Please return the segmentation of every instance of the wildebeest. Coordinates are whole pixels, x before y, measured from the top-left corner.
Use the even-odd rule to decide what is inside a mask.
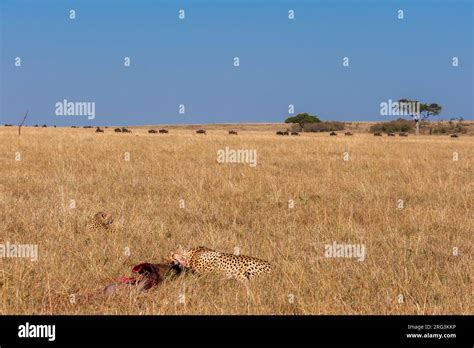
[[[169,131],[166,129],[163,128],[159,130],[159,133],[162,134],[167,134]]]
[[[295,136],[299,136],[300,135],[299,132],[293,131],[292,130],[291,135]]]
[[[206,131],[204,129],[200,129],[195,132],[198,134],[206,134]]]
[[[375,131],[374,136],[382,136],[382,133],[380,132],[376,132]]]
[[[229,130],[228,133],[230,135],[238,135],[238,132],[235,130]]]
[[[77,128],[77,126],[73,126],[75,125],[71,126],[71,128]]]
[[[391,132],[388,132],[387,135],[388,136],[393,136],[394,138],[395,134],[396,133]]]
[[[122,133],[132,133],[132,131],[124,127],[121,128]]]
[[[406,137],[409,135],[405,132],[401,132],[400,131],[399,136]]]
[[[39,127],[38,124],[35,124],[34,127]]]
[[[290,132],[288,131],[277,131],[276,133],[277,135],[281,135],[286,136],[284,135],[289,136],[290,134]]]
[[[57,128],[57,126],[55,125],[52,127]]]
[[[43,123],[42,128],[47,128],[47,126],[48,125],[44,124]]]
[[[6,124],[3,126],[8,127],[12,127],[12,124]]]
[[[123,132],[122,131],[121,128],[116,128],[115,127],[114,132],[119,133]]]
[[[88,125],[89,126],[85,126],[82,128],[88,128],[86,129],[90,128],[94,128],[92,126]]]
[[[353,133],[351,132],[345,132],[345,136],[353,136]]]
[[[332,132],[328,135],[333,136],[337,136],[337,133],[333,131],[334,132]]]
[[[97,133],[104,133],[104,129],[103,131],[100,127],[97,127],[95,131]]]
[[[451,138],[457,138],[460,137],[456,134],[451,134]]]
[[[152,129],[151,129],[147,131],[149,132],[147,133],[154,134],[158,133],[156,130]]]

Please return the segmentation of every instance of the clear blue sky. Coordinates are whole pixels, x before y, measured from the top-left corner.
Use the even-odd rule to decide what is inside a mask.
[[[417,0],[235,1],[218,1],[68,0],[1,0],[1,123],[17,123],[27,109],[31,110],[28,124],[93,125],[246,122],[276,122],[288,117],[288,104],[295,104],[295,112],[309,112],[327,120],[386,120],[388,116],[380,116],[380,103],[405,97],[427,102],[438,102],[444,107],[440,118],[461,117],[473,119],[473,0]],[[55,103],[63,100],[96,102],[96,119],[89,122],[85,116],[55,116]],[[186,10],[186,20],[178,20],[178,9]],[[123,59],[128,55],[131,59],[131,67],[123,67]],[[342,59],[346,55],[350,60],[350,67],[342,67]],[[186,114],[178,114],[178,104],[186,105]],[[22,67],[14,67],[15,57],[22,57]],[[69,9],[76,10],[76,20],[69,20]],[[404,9],[404,21],[397,18],[397,9]],[[289,9],[295,9],[295,20],[288,20]],[[459,67],[452,68],[453,56],[459,57]],[[234,56],[240,57],[240,67],[233,67]]]

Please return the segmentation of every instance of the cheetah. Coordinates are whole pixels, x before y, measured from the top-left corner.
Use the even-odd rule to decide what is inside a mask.
[[[97,213],[90,217],[87,223],[87,229],[88,231],[92,231],[107,230],[111,228],[114,220],[111,214],[107,212],[102,212],[102,211]]]
[[[227,278],[235,278],[241,281],[247,281],[256,276],[267,274],[272,272],[272,267],[269,262],[253,257],[242,255],[237,255],[221,252],[201,246],[199,247],[185,250],[180,246],[176,252],[171,252],[169,256],[169,261],[193,272],[198,274],[215,273],[219,273],[227,276]]]

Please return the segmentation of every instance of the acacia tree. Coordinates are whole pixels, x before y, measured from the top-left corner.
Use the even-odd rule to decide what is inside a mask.
[[[409,114],[415,122],[416,130],[416,135],[419,135],[419,129],[420,121],[428,119],[432,116],[438,115],[442,111],[442,106],[436,103],[425,104],[418,101],[405,99],[402,99],[398,101],[400,109],[404,109],[404,110],[409,112]],[[410,107],[412,108],[402,107],[405,105],[418,105],[417,108]]]
[[[308,123],[317,123],[322,121],[316,116],[313,116],[307,113],[300,113],[295,116],[287,118],[284,123],[289,123],[298,124],[301,128],[302,131],[304,131],[304,125]]]

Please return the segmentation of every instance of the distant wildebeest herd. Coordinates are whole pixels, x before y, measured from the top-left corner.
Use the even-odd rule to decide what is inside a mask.
[[[287,130],[281,130],[276,132],[276,135],[283,136],[300,136],[300,132]],[[168,134],[169,132],[167,129],[163,128],[158,130],[153,129],[149,129],[148,132],[150,134]],[[132,133],[132,130],[125,127],[119,127],[114,129],[114,133]],[[94,133],[104,133],[108,126],[103,127],[97,126]],[[207,131],[201,128],[195,131],[196,134],[201,134],[206,135]],[[228,131],[228,135],[238,135],[237,130],[233,129]],[[408,132],[400,132],[397,134],[401,137],[408,137]],[[41,125],[36,124],[32,126],[36,128],[40,127],[45,128],[49,127],[45,124]],[[396,132],[386,132],[387,136],[392,137],[396,136]],[[345,136],[352,136],[355,134],[350,131],[344,133]],[[374,132],[373,135],[376,136],[383,136],[383,132]],[[450,138],[459,138],[459,135],[455,133],[456,134],[450,134]],[[329,134],[331,136],[336,136],[339,134],[332,130]],[[3,127],[13,127],[13,124],[6,123]],[[82,128],[90,129],[94,127],[90,126],[83,126]],[[69,128],[81,128],[74,125]],[[56,128],[56,124],[52,127]]]
[[[289,132],[291,131],[285,130],[287,131],[278,131],[277,130],[276,135],[288,136],[290,135],[294,136],[298,136],[300,135],[299,132],[293,131]]]
[[[115,127],[114,132],[119,133],[132,133],[132,131],[124,127],[120,127],[122,128],[116,128]]]

